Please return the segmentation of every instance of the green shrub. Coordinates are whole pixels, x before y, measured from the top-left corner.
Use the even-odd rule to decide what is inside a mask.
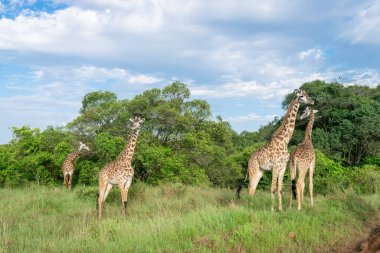
[[[77,163],[76,164],[76,177],[78,177],[78,181],[77,179],[78,184],[85,185],[97,185],[98,179],[98,175],[101,168],[98,164],[88,160],[84,160]]]
[[[210,185],[210,181],[205,172],[204,169],[200,168],[189,168],[187,169],[181,170],[180,175],[181,182],[188,185],[193,185],[197,186],[206,185]]]
[[[375,165],[365,165],[361,167],[356,167],[355,169],[351,171],[349,176],[350,178],[350,185],[355,192],[359,194],[373,194],[380,193],[380,167],[379,167]]]
[[[109,132],[104,132],[97,135],[96,134],[95,141],[95,149],[100,161],[103,163],[106,163],[115,160],[124,148],[126,142],[125,141],[122,137],[114,136],[108,133]]]
[[[319,150],[315,150],[316,158],[316,163],[313,182],[314,184],[314,192],[320,194],[326,194],[337,190],[338,189],[344,189],[348,187],[347,169],[340,164],[329,158],[321,152]],[[307,179],[304,181],[308,181]]]

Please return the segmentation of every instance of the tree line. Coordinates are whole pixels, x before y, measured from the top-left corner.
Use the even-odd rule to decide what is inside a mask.
[[[77,117],[64,127],[50,126],[43,130],[26,126],[18,128],[12,127],[13,137],[9,144],[0,145],[0,186],[18,187],[34,182],[41,184],[61,184],[63,180],[60,167],[65,157],[76,149],[80,140],[91,147],[91,151],[83,154],[75,163],[76,170],[73,184],[97,185],[98,172],[104,164],[116,158],[124,147],[130,130],[129,119],[133,115],[142,115],[146,120],[140,133],[133,161],[135,172],[134,179],[153,185],[176,182],[194,185],[210,185],[220,187],[235,187],[237,182],[245,176],[248,160],[252,152],[264,145],[281,123],[282,117],[276,119],[254,132],[245,131],[239,134],[232,129],[230,124],[219,116],[213,118],[210,106],[205,100],[192,99],[186,84],[177,81],[161,89],[156,88],[147,90],[131,99],[119,99],[115,93],[108,91],[97,91],[86,94],[82,100],[82,106]],[[343,188],[359,180],[379,180],[380,152],[380,86],[373,88],[365,86],[344,86],[343,84],[314,81],[300,86],[312,97],[319,112],[316,116],[313,133],[313,141],[317,157],[315,184],[316,192],[326,192],[330,186],[339,183]],[[289,146],[290,150],[302,140],[308,120],[298,120],[294,134]],[[266,173],[258,186],[264,188],[270,186],[270,174]],[[361,187],[358,191],[369,192],[378,191],[372,185],[380,180],[369,184],[368,189]],[[290,93],[283,99],[283,108],[287,107],[294,94]]]

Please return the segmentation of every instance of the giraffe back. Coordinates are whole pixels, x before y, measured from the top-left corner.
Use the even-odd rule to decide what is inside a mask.
[[[274,143],[270,142],[252,154],[248,164],[251,164],[256,162],[258,163],[260,168],[264,170],[271,170],[272,166],[276,163],[283,163],[287,161],[289,156],[287,149],[282,145],[275,145]]]
[[[117,160],[112,162],[105,165],[102,169],[99,174],[99,180],[105,180],[111,183],[112,184],[116,184],[120,181],[121,181],[125,178],[129,177],[133,177],[134,173],[132,166],[127,166],[123,164],[119,162],[121,161]]]
[[[62,169],[64,172],[67,171],[73,171],[74,169],[74,163],[75,159],[79,156],[79,152],[77,150],[76,152],[70,153],[65,159],[62,165]]]

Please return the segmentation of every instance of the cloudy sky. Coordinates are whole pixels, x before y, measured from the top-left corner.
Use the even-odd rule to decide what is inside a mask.
[[[281,107],[283,95],[295,89],[305,82],[317,79],[374,86],[380,83],[380,1],[345,1],[265,0],[80,0],[0,0],[0,143],[7,143],[11,137],[10,127],[27,125],[44,129],[47,125],[62,126],[77,117],[83,95],[93,90],[109,90],[117,93],[120,99],[131,98],[144,90],[156,87],[161,88],[175,80],[180,80],[188,84],[193,98],[205,99],[211,104],[214,116],[219,115],[230,122],[236,131],[248,130],[253,131],[284,112]]]

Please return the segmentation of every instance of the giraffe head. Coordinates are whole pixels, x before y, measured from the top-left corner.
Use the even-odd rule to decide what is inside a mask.
[[[81,142],[79,142],[80,146],[79,145],[79,150],[80,152],[83,148],[84,149],[88,151],[90,151],[90,148],[85,144]]]
[[[301,121],[302,120],[306,118],[310,115],[310,114],[312,110],[314,114],[318,112],[318,110],[314,110],[310,107],[308,107],[310,106],[306,107],[303,113],[300,117]]]
[[[137,129],[141,128],[142,123],[146,120],[142,117],[138,116],[134,116],[133,118],[130,118],[130,120],[132,123],[132,129]]]
[[[298,102],[306,104],[314,105],[314,102],[304,90],[296,90],[295,93],[296,97],[298,101]]]

